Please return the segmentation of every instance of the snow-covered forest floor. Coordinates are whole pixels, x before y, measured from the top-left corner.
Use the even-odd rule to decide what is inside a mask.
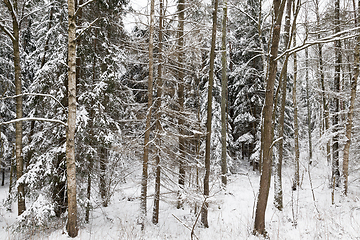
[[[303,165],[301,169],[301,188],[295,192],[291,189],[293,174],[293,169],[288,165],[284,167],[283,174],[284,210],[280,212],[273,206],[273,187],[271,187],[266,216],[266,227],[270,239],[360,239],[360,188],[358,179],[350,178],[350,185],[348,197],[344,197],[339,188],[335,192],[335,205],[331,204],[331,192],[328,179],[330,169],[322,159],[315,159],[311,167]],[[191,239],[190,231],[196,219],[192,207],[185,205],[184,209],[176,209],[175,194],[163,194],[161,203],[160,222],[157,226],[151,225],[152,199],[148,199],[148,222],[143,233],[137,223],[139,214],[140,175],[135,174],[124,183],[118,186],[109,206],[105,208],[98,206],[92,211],[89,224],[81,224],[78,239],[90,240],[123,239]],[[214,183],[212,189],[213,195],[209,200],[210,204],[209,219],[210,228],[206,229],[196,226],[195,233],[197,238],[206,240],[213,239],[262,239],[262,237],[252,235],[255,206],[255,197],[258,191],[259,183],[259,174],[244,166],[238,174],[230,176],[228,187],[226,192],[217,191],[219,183]],[[11,226],[17,221],[16,211],[8,212],[3,205],[7,194],[8,186],[0,187],[1,204],[0,209],[0,239],[52,239],[56,240],[69,239],[64,232],[64,223],[60,222],[50,229],[34,229],[30,232],[24,233],[14,232]],[[312,192],[308,169],[311,176],[315,201]],[[17,210],[14,204],[12,209]],[[164,187],[162,192],[166,193]]]

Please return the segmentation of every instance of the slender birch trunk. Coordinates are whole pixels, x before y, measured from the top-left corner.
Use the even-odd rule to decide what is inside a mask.
[[[153,57],[154,39],[154,18],[155,12],[154,10],[155,0],[151,0],[150,13],[150,25],[149,48],[149,66],[148,89],[148,106],[146,118],[146,127],[144,141],[143,169],[142,172],[141,195],[141,207],[140,205],[141,211],[141,229],[144,230],[145,226],[145,218],[147,214],[147,192],[148,170],[149,148],[150,137],[151,117],[153,94],[153,75],[154,61]]]
[[[157,152],[155,158],[155,168],[156,166],[155,175],[155,186],[154,203],[152,220],[153,224],[158,224],[159,218],[160,189],[161,183],[161,168],[160,164],[161,158],[161,143],[162,145],[161,135],[162,131],[161,118],[162,111],[161,110],[162,97],[163,77],[163,60],[162,56],[163,26],[164,11],[163,0],[160,0],[160,7],[159,28],[159,32],[158,39],[159,37],[158,50],[158,65],[157,88],[157,92],[156,105],[155,107],[157,111],[156,116],[156,140]]]
[[[207,116],[206,127],[207,129],[206,136],[205,163],[204,189],[204,197],[207,198],[209,194],[210,162],[211,138],[212,111],[212,95],[214,76],[215,49],[216,37],[217,18],[218,4],[218,0],[213,0],[213,14],[212,37],[211,43],[210,60],[209,80],[208,89],[208,95],[207,99],[208,103],[207,110]],[[208,219],[208,203],[206,199],[202,208],[201,217],[201,221],[205,228],[209,228]]]
[[[352,128],[353,114],[356,96],[357,82],[359,74],[360,52],[359,48],[360,42],[360,35],[356,39],[356,43],[354,55],[354,72],[351,83],[351,87],[350,104],[348,112],[348,116],[346,126],[346,130],[345,134],[346,138],[346,142],[344,147],[343,166],[344,188],[344,194],[347,195],[348,189],[348,184],[349,152],[351,141],[351,134]],[[357,15],[356,12],[355,0],[354,3],[354,11],[355,27],[359,27],[360,17],[360,9],[359,7]],[[360,6],[360,0],[357,5]]]
[[[226,145],[227,119],[226,115],[227,109],[227,97],[228,99],[227,92],[227,74],[226,76],[227,68],[227,58],[226,42],[227,20],[227,0],[223,0],[223,8],[222,31],[222,78],[221,85],[222,89],[221,94],[221,142],[222,146],[221,165],[221,176],[222,186],[225,190],[227,183],[227,176],[226,178],[227,170],[227,156]]]

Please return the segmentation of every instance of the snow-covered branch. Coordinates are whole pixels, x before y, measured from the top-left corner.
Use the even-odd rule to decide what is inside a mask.
[[[83,5],[78,6],[78,8],[75,13],[74,16],[76,17],[80,10],[87,5],[95,1],[96,0],[91,0],[87,2],[82,4]]]
[[[15,38],[12,33],[11,33],[9,29],[6,29],[8,28],[0,23],[0,29],[4,31],[6,35],[8,35],[13,42],[15,39]]]
[[[0,126],[14,123],[18,122],[27,121],[43,121],[48,122],[59,123],[65,126],[66,126],[68,125],[60,120],[53,119],[41,118],[19,118],[21,119],[16,119],[6,122],[0,122]]]
[[[10,99],[15,98],[22,96],[28,95],[33,96],[38,96],[49,97],[53,99],[64,109],[65,109],[65,108],[58,99],[57,99],[53,96],[49,94],[45,94],[33,93],[23,93],[23,94],[12,96],[8,96],[0,98],[0,100]]]
[[[99,18],[96,18],[94,21],[89,24],[89,26],[88,26],[83,30],[81,31],[79,35],[75,38],[75,42],[76,41],[80,38],[83,33],[91,27],[92,27],[92,24],[93,26],[96,22],[97,20],[98,22]]]
[[[319,39],[315,41],[308,42],[304,42],[304,43],[300,45],[289,49],[285,51],[275,59],[276,61],[285,56],[286,55],[290,55],[294,53],[305,49],[313,45],[324,43],[327,43],[336,41],[343,40],[355,37],[357,37],[359,34],[348,35],[343,37],[339,37],[342,35],[349,32],[359,30],[360,28],[360,27],[355,27],[357,28],[348,29],[329,36]]]

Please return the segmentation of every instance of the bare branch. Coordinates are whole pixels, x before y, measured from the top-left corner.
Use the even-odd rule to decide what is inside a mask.
[[[60,120],[53,119],[41,118],[19,118],[21,119],[16,119],[6,122],[0,122],[0,126],[14,123],[18,122],[27,121],[43,121],[48,122],[59,123],[65,126],[66,126],[68,125]]]
[[[12,96],[8,96],[0,98],[0,100],[10,99],[15,98],[22,96],[28,95],[33,96],[38,96],[49,97],[53,99],[64,109],[66,109],[58,99],[57,99],[53,96],[49,94],[45,94],[33,93],[23,93],[23,94]]]

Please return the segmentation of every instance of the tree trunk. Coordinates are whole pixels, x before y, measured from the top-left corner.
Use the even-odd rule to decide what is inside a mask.
[[[324,130],[325,134],[328,131],[329,127],[329,110],[328,101],[326,97],[325,80],[324,68],[323,59],[322,48],[322,44],[318,44],[318,52],[319,64],[320,80],[322,95],[323,114],[324,116]],[[331,150],[330,143],[329,139],[326,143],[326,154],[328,164],[330,164],[331,160]],[[317,22],[317,24],[320,24],[319,4],[319,0],[315,0],[315,7]],[[319,40],[321,37],[320,32],[317,37]]]
[[[340,92],[340,80],[342,56],[341,55],[341,44],[340,40],[335,40],[335,65],[334,86],[334,90],[337,95],[334,100],[335,110],[333,120],[333,129],[334,134],[333,139],[333,154],[332,171],[332,175],[333,183],[335,180],[335,186],[338,187],[340,183],[339,159],[339,136],[338,132],[339,128],[340,108],[340,101],[338,95]],[[340,5],[339,0],[335,0],[335,19],[334,21],[335,25],[335,33],[340,32]]]
[[[227,109],[227,97],[228,99],[227,92],[227,77],[226,73],[227,69],[227,60],[226,41],[227,19],[227,1],[225,0],[223,2],[223,8],[222,31],[222,79],[221,84],[222,82],[221,101],[221,142],[222,146],[221,165],[221,176],[222,186],[225,190],[227,183],[227,176],[226,178],[227,170],[227,156],[226,145],[227,119],[226,115]]]
[[[70,237],[76,237],[78,233],[77,220],[77,213],[76,190],[76,175],[75,152],[75,139],[76,117],[76,41],[75,6],[74,0],[68,0],[68,114],[67,129],[66,152],[67,178],[68,204],[68,215],[67,230]]]
[[[160,0],[160,6],[159,29],[159,33],[158,38],[159,36],[158,51],[158,62],[159,62],[158,66],[157,87],[157,94],[156,105],[155,107],[157,111],[156,116],[156,140],[157,152],[155,158],[155,168],[156,166],[155,175],[156,173],[155,180],[155,188],[154,203],[152,220],[153,224],[158,224],[159,218],[159,208],[160,198],[161,176],[161,168],[160,164],[161,156],[161,135],[162,129],[161,120],[162,110],[161,112],[162,94],[163,81],[162,76],[163,61],[162,54],[163,26],[164,10],[163,4],[163,0]]]
[[[155,13],[154,8],[154,1],[156,0],[151,0],[150,17],[150,25],[149,48],[149,65],[148,88],[148,106],[146,118],[146,125],[144,141],[143,169],[142,172],[141,195],[141,207],[140,205],[141,211],[141,229],[144,230],[145,226],[145,219],[147,212],[147,190],[148,170],[149,148],[150,135],[151,119],[152,104],[153,92],[153,60],[154,30],[154,17]]]
[[[281,100],[281,104],[279,124],[279,154],[277,162],[275,163],[274,184],[274,202],[277,209],[281,211],[283,208],[283,203],[282,180],[282,168],[284,145],[284,133],[285,111],[286,103],[287,81],[287,71],[288,55],[284,63],[281,86],[281,94],[282,92]],[[293,0],[287,0],[285,21],[284,31],[285,29],[284,44],[287,50],[290,47],[288,46],[290,39],[290,20],[292,4]]]
[[[297,97],[297,54],[296,51],[293,55],[294,59],[294,65],[293,88],[293,92],[292,99],[293,97],[294,117],[294,142],[295,148],[295,173],[293,185],[292,189],[295,191],[299,186],[300,182],[299,175],[300,177],[299,168],[299,158],[300,154],[299,147],[299,131],[298,118]],[[296,46],[296,29],[294,31],[294,41],[293,45]],[[296,28],[296,24],[295,27]]]
[[[277,62],[276,58],[278,53],[278,48],[280,37],[281,24],[285,2],[286,1],[281,2],[280,0],[273,0],[275,23],[273,30],[271,47],[270,52],[269,73],[266,86],[265,99],[265,103],[263,111],[264,124],[262,134],[263,140],[263,164],[260,182],[260,186],[256,210],[254,229],[254,234],[258,233],[264,235],[266,234],[265,227],[265,213],[267,204],[270,185],[272,160],[271,152],[272,142],[272,115],[273,109],[274,87],[277,70]]]
[[[12,3],[8,0],[4,0],[5,5],[10,13],[12,20],[12,34],[11,38],[13,46],[13,52],[14,56],[13,61],[14,61],[15,77],[15,94],[19,96],[22,92],[21,67],[20,62],[20,26],[18,20],[18,11],[17,0]],[[19,180],[23,174],[23,169],[24,167],[22,153],[22,122],[20,121],[15,123],[15,136],[16,168],[16,172],[17,180]],[[18,187],[18,215],[20,215],[26,210],[25,201],[25,197],[24,184],[19,182]],[[22,103],[22,96],[16,97],[16,118],[18,119],[22,118],[23,114]]]
[[[312,137],[311,131],[312,133],[311,124],[311,112],[310,99],[310,95],[309,90],[310,92],[309,79],[309,63],[308,48],[306,48],[305,51],[305,73],[306,87],[307,105],[307,117],[308,143],[309,159],[308,160],[309,164],[313,163],[312,162]]]
[[[107,151],[105,147],[103,145],[100,150],[100,194],[102,201],[102,206],[107,208],[109,200],[108,198],[107,183],[108,185],[106,176],[108,159],[107,158]]]
[[[356,43],[354,55],[354,72],[351,83],[351,87],[350,104],[348,112],[348,116],[346,126],[346,130],[345,134],[346,138],[346,142],[344,148],[343,164],[344,190],[344,194],[347,195],[348,189],[348,174],[349,156],[349,152],[351,141],[352,124],[353,118],[353,114],[356,96],[357,82],[357,81],[359,74],[359,68],[360,58],[359,53],[360,37],[359,35],[356,39]],[[356,14],[356,10],[355,1],[353,2],[354,6],[354,11],[355,27],[359,27],[360,17],[360,7],[358,10],[358,14]],[[360,6],[360,0],[357,5]]]
[[[178,182],[179,184],[178,205],[177,207],[178,209],[183,207],[182,192],[184,188],[185,182],[185,141],[184,134],[185,136],[184,126],[185,122],[183,117],[184,107],[184,72],[185,68],[184,63],[184,28],[185,14],[184,16],[185,8],[185,0],[179,0],[178,5],[178,22],[179,20],[178,27],[178,65],[179,63],[178,72],[178,101],[180,116],[178,121],[179,127],[179,154],[180,152],[179,161],[179,178]]]
[[[206,129],[207,127],[206,137],[205,162],[204,190],[204,197],[207,198],[209,195],[209,185],[210,171],[211,137],[212,111],[212,94],[214,78],[215,47],[216,39],[217,12],[218,10],[218,0],[213,0],[213,14],[212,37],[211,43],[210,60],[209,80],[208,89],[208,95],[207,102],[208,100],[207,113]],[[208,219],[208,203],[206,199],[202,208],[201,217],[201,221],[205,228],[209,228]]]

